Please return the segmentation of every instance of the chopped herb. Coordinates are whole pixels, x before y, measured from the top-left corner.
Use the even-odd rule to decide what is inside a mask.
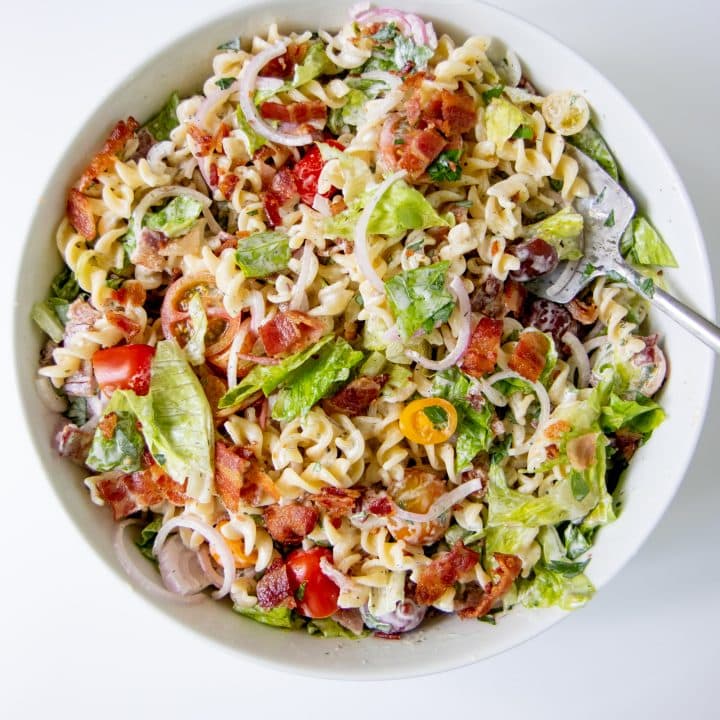
[[[307,582],[302,582],[295,592],[295,597],[298,602],[301,602],[304,598],[306,590]]]
[[[179,96],[177,92],[173,92],[168,99],[166,103],[161,109],[144,127],[152,136],[156,142],[164,141],[169,139],[171,131],[180,124],[177,115],[177,108],[179,104]]]
[[[532,140],[535,136],[533,128],[527,125],[523,124],[516,129],[512,135],[512,139],[527,139]]]
[[[504,85],[500,84],[490,88],[482,93],[482,97],[485,104],[488,105],[493,98],[496,98],[501,96],[504,90]]]
[[[236,37],[216,47],[219,50],[226,50],[239,51],[242,49],[241,45],[241,41],[239,37]]]
[[[215,81],[215,84],[222,90],[228,89],[236,80],[236,78],[230,77],[223,77]]]
[[[552,190],[556,192],[561,192],[563,185],[563,180],[561,179],[550,178],[549,183]]]
[[[443,407],[433,405],[423,408],[423,412],[432,424],[435,430],[442,430],[446,428],[448,424],[448,417],[447,412]]]
[[[496,618],[491,614],[487,614],[485,615],[480,617],[477,619],[481,622],[487,623],[493,625],[493,626],[497,624]]]
[[[376,33],[371,36],[372,39],[379,43],[386,43],[391,41],[398,37],[399,32],[395,23],[394,22],[390,22],[379,29]]]
[[[615,219],[614,210],[615,209],[611,210],[607,218],[604,223],[605,228],[606,227],[613,227],[615,224]]]
[[[459,201],[455,201],[453,204],[457,207],[470,208],[473,204],[471,200],[461,200]]]
[[[405,144],[405,140],[402,138],[395,138],[393,142],[394,145],[403,145]]]
[[[155,539],[163,523],[163,517],[159,516],[144,526],[140,533],[140,537],[135,544],[143,555],[153,561],[157,561],[153,552],[153,547]]]
[[[655,287],[652,278],[648,277],[639,283],[639,287],[641,290],[647,297],[652,298],[654,294]]]
[[[582,273],[583,278],[587,279],[588,278],[597,270],[596,266],[595,266],[591,263],[587,263]]]
[[[428,173],[434,182],[451,181],[455,181],[459,180],[462,174],[462,169],[459,163],[460,155],[460,150],[449,150],[441,153],[433,163],[428,167]]]

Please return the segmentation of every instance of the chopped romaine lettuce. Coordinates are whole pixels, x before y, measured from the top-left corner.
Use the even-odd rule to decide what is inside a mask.
[[[80,293],[80,289],[75,274],[71,271],[69,267],[65,266],[53,279],[50,288],[49,297],[61,299],[69,303],[76,299]]]
[[[582,257],[582,251],[579,245],[579,239],[583,231],[583,217],[569,206],[536,223],[523,228],[523,236],[542,239],[554,246],[560,260],[574,260]]]
[[[172,341],[159,341],[152,364],[149,394],[139,397],[131,390],[115,390],[109,407],[117,411],[126,410],[133,413],[141,423],[141,431],[148,447],[154,458],[176,482],[183,483],[187,480],[187,495],[204,503],[210,498],[213,474],[214,426],[212,413],[200,382],[188,364],[181,349]]]
[[[239,614],[252,620],[273,627],[288,629],[295,629],[302,627],[303,621],[294,614],[289,608],[283,607],[276,607],[271,609],[265,610],[256,605],[252,607],[241,607],[235,604],[232,609]]]
[[[256,151],[266,144],[266,139],[252,128],[245,117],[245,116],[240,105],[238,105],[236,111],[236,116],[239,128],[245,137],[247,150],[250,156],[254,155]]]
[[[327,335],[316,343],[302,351],[288,357],[276,365],[263,366],[258,365],[236,386],[230,389],[220,400],[218,405],[219,409],[225,409],[235,406],[255,393],[261,391],[268,396],[282,383],[287,379],[291,372],[300,367],[332,340],[333,335]]]
[[[521,125],[531,124],[531,118],[511,102],[501,97],[494,97],[485,109],[485,123],[488,139],[498,146],[510,139]]]
[[[448,260],[399,273],[385,282],[387,299],[396,321],[401,337],[407,341],[418,329],[429,333],[438,325],[448,320],[455,306],[455,299],[446,286],[446,281],[449,264]]]
[[[373,351],[365,360],[358,370],[358,374],[362,376],[375,376],[381,374],[387,363],[387,359],[381,352]]]
[[[362,67],[363,73],[372,70],[408,72],[425,69],[434,52],[429,46],[417,45],[412,38],[407,37],[400,33],[395,23],[388,23],[380,28],[372,37],[376,44],[372,56]]]
[[[434,51],[429,46],[421,45],[417,45],[412,38],[399,34],[395,39],[393,61],[398,71],[403,72],[407,72],[410,65],[412,69],[419,70],[424,70],[427,66],[429,60],[433,57]]]
[[[220,90],[225,90],[231,87],[236,80],[236,78],[232,77],[223,77],[216,80],[215,83]]]
[[[486,563],[496,553],[502,553],[515,555],[521,558],[524,566],[531,565],[538,555],[537,547],[534,543],[538,533],[538,528],[519,525],[503,525],[484,528],[485,544],[484,548]],[[534,546],[535,550],[534,557],[531,557]]]
[[[89,418],[89,412],[87,398],[79,396],[71,396],[67,398],[68,400],[68,409],[63,413],[79,427],[85,424]]]
[[[607,432],[614,432],[623,427],[642,433],[646,440],[654,429],[660,425],[665,418],[665,414],[661,407],[652,399],[640,394],[636,396],[635,400],[623,400],[612,392],[608,404],[601,409],[600,424],[603,430]]]
[[[482,92],[482,96],[485,106],[489,104],[493,98],[497,98],[501,97],[505,87],[501,84],[490,87],[488,90]]]
[[[317,618],[309,621],[306,627],[307,632],[311,635],[320,635],[325,638],[346,638],[355,640],[367,635],[367,632],[357,635],[349,629],[345,628],[335,621],[330,618]]]
[[[595,589],[589,579],[582,573],[572,577],[568,577],[559,572],[555,572],[549,569],[542,563],[538,563],[534,569],[534,577],[529,580],[520,580],[518,599],[525,607],[544,607],[557,606],[565,610],[572,610],[582,606],[594,595]]]
[[[219,50],[228,50],[238,52],[242,50],[241,38],[236,37],[216,47]]]
[[[639,265],[648,265],[677,268],[678,264],[671,250],[646,218],[637,215],[631,222],[623,238],[622,245],[623,252],[632,263]]]
[[[166,103],[156,116],[151,119],[144,127],[152,136],[156,142],[168,140],[173,129],[179,125],[179,121],[177,117],[177,109],[179,102],[179,96],[177,92],[173,92],[168,99]]]
[[[37,324],[39,328],[49,336],[53,342],[59,343],[63,340],[64,334],[64,325],[59,319],[54,308],[49,301],[36,302],[32,307],[31,314],[31,319]]]
[[[112,410],[113,402],[108,405],[110,409],[106,414],[100,426],[96,428],[90,450],[86,462],[89,467],[97,472],[107,472],[111,470],[119,470],[128,473],[141,469],[143,451],[145,446],[144,440],[137,427],[137,419],[132,413]],[[112,417],[115,421],[111,434],[107,437],[105,428],[110,426]]]
[[[428,173],[433,182],[455,181],[459,180],[462,174],[462,169],[459,162],[461,151],[458,149],[442,151],[439,155],[428,168]]]
[[[287,269],[291,254],[289,243],[289,237],[285,233],[274,231],[257,232],[239,241],[235,257],[237,265],[241,268],[246,277],[250,278],[265,277],[271,274]]]
[[[604,139],[591,122],[590,122],[579,132],[567,137],[568,141],[599,164],[616,182],[619,178],[618,166]]]
[[[139,540],[136,541],[136,545],[142,554],[149,559],[155,561],[156,559],[153,550],[154,541],[163,523],[163,516],[158,516],[141,529]]]
[[[293,372],[286,382],[279,394],[272,411],[272,419],[288,422],[296,418],[305,416],[318,401],[337,390],[342,383],[348,380],[351,369],[363,360],[363,352],[355,351],[344,339],[336,338],[334,342],[321,349],[316,359],[310,359]]]
[[[56,274],[51,283],[47,299],[34,304],[31,311],[31,318],[54,342],[58,343],[62,341],[64,333],[64,327],[67,321],[67,313],[69,305],[80,295],[80,288],[74,273],[65,265],[62,270]]]
[[[468,397],[471,382],[470,378],[455,367],[437,373],[433,380],[432,392],[435,397],[441,397],[451,402],[458,413],[455,448],[455,468],[458,472],[467,468],[478,453],[489,449],[493,439],[493,435],[490,426],[493,413],[492,406],[487,402],[479,409],[470,404]]]
[[[357,89],[352,89],[344,98],[344,105],[332,109],[328,118],[328,127],[333,134],[340,135],[343,131],[344,126],[354,127],[361,123],[364,117],[364,110],[368,97],[365,93]]]
[[[589,562],[589,557],[582,560],[567,557],[565,548],[560,539],[557,529],[552,526],[546,526],[541,529],[539,533],[538,538],[542,551],[543,563],[547,569],[560,574],[565,577],[570,578],[582,573]]]
[[[388,380],[383,387],[380,395],[387,396],[405,387],[412,376],[412,372],[408,367],[394,363],[390,363],[388,372],[389,376]]]
[[[200,294],[194,293],[188,304],[188,311],[190,323],[192,328],[187,342],[184,348],[186,356],[191,364],[196,366],[201,365],[205,362],[205,337],[208,326],[208,321]]]
[[[165,207],[158,211],[146,213],[143,220],[143,225],[151,230],[162,232],[167,238],[176,238],[185,234],[194,224],[202,212],[203,204],[191,197],[183,195],[173,198]]]
[[[591,533],[583,533],[578,525],[574,524],[568,524],[564,533],[564,541],[565,553],[568,559],[575,560],[587,552],[592,545]]]

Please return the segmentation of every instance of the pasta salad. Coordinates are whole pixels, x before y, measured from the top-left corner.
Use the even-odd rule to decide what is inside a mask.
[[[618,178],[617,163],[591,121],[587,100],[574,91],[538,92],[516,56],[496,39],[474,36],[460,43],[413,13],[357,6],[340,32],[312,31],[282,35],[274,24],[265,36],[221,44],[201,92],[181,99],[176,92],[144,126],[132,117],[119,121],[70,192],[55,240],[65,265],[32,316],[48,337],[41,355],[37,391],[58,417],[57,452],[84,467],[90,499],[114,514],[119,558],[134,582],[171,601],[192,603],[230,597],[234,611],[261,623],[333,637],[398,637],[440,613],[494,623],[515,605],[572,609],[584,604],[595,591],[585,572],[597,531],[617,517],[619,475],[665,415],[653,397],[665,380],[666,360],[656,335],[641,331],[648,303],[618,279],[600,278],[567,306],[532,296],[525,283],[582,254],[583,217],[572,206],[590,190],[565,146],[571,142]],[[656,281],[675,258],[646,218],[637,215],[623,237],[623,253]],[[159,579],[149,583],[141,553],[158,565]]]

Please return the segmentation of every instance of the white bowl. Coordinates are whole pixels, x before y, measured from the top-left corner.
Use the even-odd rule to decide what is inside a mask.
[[[34,390],[35,371],[41,338],[27,316],[30,303],[43,298],[52,276],[61,265],[53,241],[56,226],[64,210],[66,193],[117,120],[132,115],[141,120],[150,117],[174,88],[187,95],[196,91],[209,73],[214,47],[236,35],[263,34],[271,22],[278,22],[283,30],[340,27],[351,2],[271,1],[249,3],[173,42],[135,71],[105,99],[72,140],[43,193],[26,242],[16,290],[15,353],[19,387],[30,432],[56,496],[94,549],[117,573],[123,574],[112,548],[114,525],[108,510],[92,506],[78,468],[56,456],[50,444],[56,418],[44,408]],[[471,0],[393,0],[392,6],[418,12],[460,41],[470,34],[493,34],[518,52],[527,73],[541,90],[574,88],[590,100],[600,128],[620,162],[633,195],[671,245],[681,266],[668,274],[672,291],[710,317],[714,311],[708,260],[694,211],[675,169],[653,133],[629,103],[609,82],[571,50],[535,27],[503,11]],[[487,658],[532,637],[564,617],[562,610],[515,610],[495,626],[445,617],[400,641],[319,640],[301,633],[272,630],[232,613],[228,604],[209,601],[188,607],[165,604],[149,596],[147,600],[186,627],[245,656],[272,666],[306,674],[349,679],[386,679],[446,670]],[[679,485],[693,453],[706,410],[714,362],[711,352],[656,312],[651,314],[651,326],[663,333],[672,373],[660,399],[669,417],[634,459],[625,481],[624,509],[618,521],[600,532],[587,573],[599,589],[633,556],[660,518]]]

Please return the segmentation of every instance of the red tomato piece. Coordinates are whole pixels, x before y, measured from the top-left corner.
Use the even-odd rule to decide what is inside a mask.
[[[319,178],[324,164],[320,150],[317,145],[312,145],[307,151],[302,159],[294,166],[293,173],[297,189],[300,195],[300,200],[311,207],[317,191]],[[331,139],[322,141],[341,151],[345,149],[343,145]],[[332,189],[323,195],[328,198],[333,193]]]
[[[151,364],[155,351],[154,347],[143,344],[131,344],[99,350],[92,357],[93,369],[99,386],[108,396],[117,389],[126,389],[134,391],[138,395],[145,395],[149,392]]]
[[[298,602],[298,609],[301,614],[313,618],[327,618],[336,612],[338,608],[337,601],[339,593],[339,587],[323,573],[320,566],[320,562],[323,557],[332,564],[332,553],[328,548],[316,547],[306,551],[299,549],[291,553],[286,560],[288,574],[292,591]]]

